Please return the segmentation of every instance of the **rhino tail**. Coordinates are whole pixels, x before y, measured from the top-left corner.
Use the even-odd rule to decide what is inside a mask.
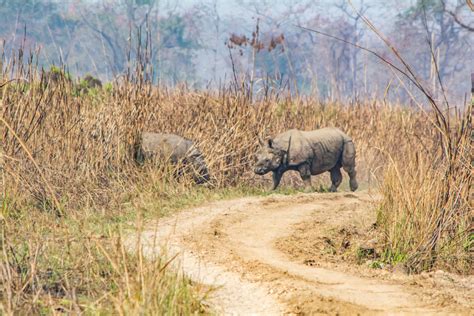
[[[355,159],[356,153],[354,144],[351,139],[344,142],[342,154],[342,166],[350,168],[350,167],[354,168],[355,166]]]
[[[342,155],[342,166],[345,171],[349,174],[350,179],[349,183],[350,185],[351,191],[353,191],[357,190],[358,186],[358,184],[356,178],[355,161],[356,153],[354,143],[350,140],[346,140],[345,142],[344,140],[344,145]]]

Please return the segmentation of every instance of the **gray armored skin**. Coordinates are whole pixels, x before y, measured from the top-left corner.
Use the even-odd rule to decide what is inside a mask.
[[[288,170],[295,170],[299,172],[307,190],[311,188],[311,175],[317,175],[327,171],[330,172],[332,184],[330,191],[335,192],[342,181],[341,167],[347,172],[350,178],[350,188],[353,192],[359,187],[356,179],[355,160],[356,153],[352,139],[340,130],[336,128],[324,128],[312,131],[302,131],[294,129],[285,132],[278,135],[273,139],[268,140],[268,144],[261,144],[261,148],[257,153],[257,162],[253,171],[259,175],[263,175],[269,172],[273,172],[273,189],[277,188],[284,172]]]
[[[205,162],[202,154],[192,141],[174,134],[166,134],[160,133],[144,132],[141,136],[141,140],[135,152],[135,159],[138,163],[142,163],[146,160],[158,159],[164,161],[168,161],[174,164],[182,164],[185,170],[192,171],[194,179],[197,184],[201,184],[210,180],[210,178],[207,166]],[[179,175],[183,173],[184,169],[177,171]]]

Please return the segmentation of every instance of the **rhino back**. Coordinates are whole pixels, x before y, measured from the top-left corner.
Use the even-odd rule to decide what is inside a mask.
[[[339,162],[342,153],[344,142],[350,140],[348,136],[340,130],[336,128],[323,128],[318,130],[308,131],[302,131],[295,129],[289,130],[276,136],[274,140],[274,147],[283,150],[287,150],[291,136],[289,160],[290,165],[298,165],[305,162],[311,163],[311,172],[315,175],[331,169]]]
[[[314,155],[311,166],[311,170],[313,174],[318,174],[331,169],[340,162],[341,157],[344,146],[344,142],[350,140],[348,136],[340,130],[336,128],[324,128],[318,130],[303,132],[303,134],[311,145]]]
[[[309,143],[313,144],[318,143],[322,145],[324,149],[332,151],[336,147],[342,146],[345,141],[351,140],[349,136],[348,136],[340,130],[336,128],[328,127],[329,128],[324,128],[316,130],[310,131],[305,131],[301,134],[307,139]]]
[[[278,149],[287,151],[290,147],[289,162],[290,165],[297,165],[302,163],[311,159],[313,155],[312,147],[308,140],[302,131],[296,129],[292,129],[277,135],[273,141],[273,146]]]
[[[177,135],[173,134],[169,134],[155,133],[146,132],[142,134],[142,149],[145,155],[145,158],[149,158],[157,156],[162,159],[170,159],[173,163],[177,163],[181,159],[185,158],[194,147],[192,141],[189,140]]]

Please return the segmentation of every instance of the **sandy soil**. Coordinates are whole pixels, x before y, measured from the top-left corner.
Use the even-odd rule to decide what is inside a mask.
[[[183,211],[173,216],[154,223],[140,236],[144,244],[144,253],[150,257],[166,251],[168,256],[177,255],[174,266],[195,281],[213,287],[207,302],[212,310],[219,314],[236,314],[240,315],[257,314],[273,315],[286,314],[337,314],[341,315],[370,314],[472,314],[474,297],[474,278],[453,275],[440,271],[414,276],[406,275],[402,269],[374,269],[374,253],[377,242],[374,238],[375,211],[373,205],[376,198],[366,191],[357,193],[316,193],[287,196],[252,197],[211,203],[202,207]]]

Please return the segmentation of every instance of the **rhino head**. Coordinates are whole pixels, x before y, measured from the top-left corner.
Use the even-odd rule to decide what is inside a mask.
[[[286,151],[281,149],[275,148],[271,139],[265,144],[260,140],[261,147],[256,154],[257,161],[254,168],[254,172],[259,175],[263,175],[271,171],[275,171],[282,167],[287,165],[289,159],[288,155],[290,147],[291,141],[290,137],[288,148]]]
[[[188,171],[190,171],[194,179],[197,184],[202,184],[210,181],[210,176],[208,168],[203,155],[199,149],[193,144],[189,149],[183,162],[187,167]]]
[[[201,154],[197,155],[195,155],[191,157],[191,165],[195,173],[194,174],[194,179],[197,184],[202,184],[207,182],[210,181],[210,175],[206,164]]]

